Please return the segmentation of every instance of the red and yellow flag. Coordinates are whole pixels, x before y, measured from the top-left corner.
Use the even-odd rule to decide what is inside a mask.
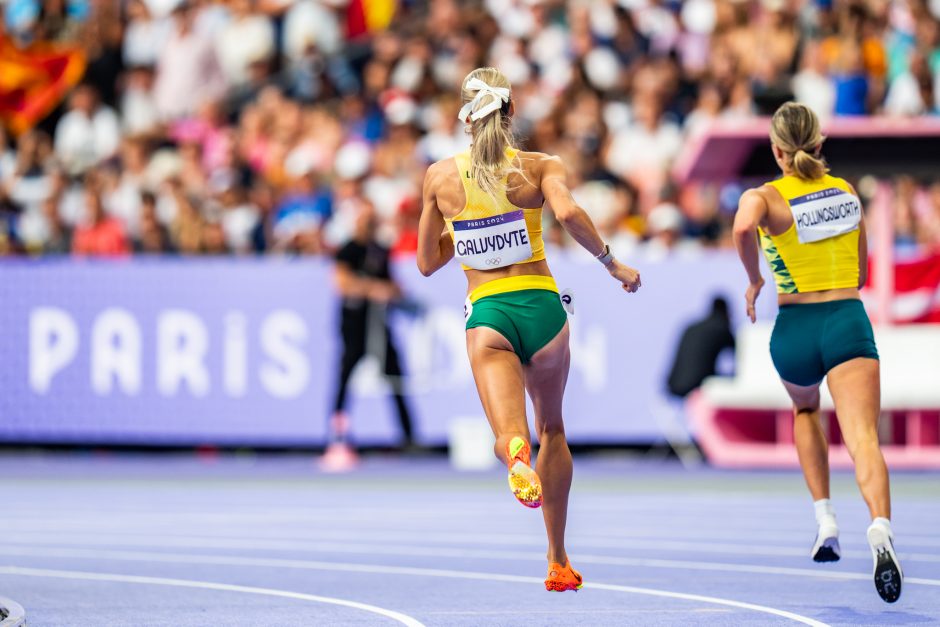
[[[84,73],[86,64],[83,52],[76,47],[65,47],[39,42],[20,49],[12,40],[0,35],[0,121],[14,134],[18,135],[28,130],[56,107],[70,88],[80,80]]]
[[[395,14],[397,6],[397,0],[351,0],[347,6],[347,36],[353,38],[366,33],[384,30],[389,26]]]

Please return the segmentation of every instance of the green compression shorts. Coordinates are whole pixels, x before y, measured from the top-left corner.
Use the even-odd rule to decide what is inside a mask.
[[[852,359],[860,357],[879,359],[872,328],[861,300],[847,299],[820,303],[781,305],[770,340],[770,352],[775,367],[782,380],[801,386],[809,386],[819,383],[832,368]]]
[[[495,330],[508,340],[523,364],[528,364],[534,354],[550,342],[560,332],[567,320],[567,315],[557,292],[543,289],[528,289],[516,291],[506,292],[484,297],[473,302],[466,323],[466,328],[487,327]]]

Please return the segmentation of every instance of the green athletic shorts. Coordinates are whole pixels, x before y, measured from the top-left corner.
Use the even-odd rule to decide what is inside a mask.
[[[557,292],[543,289],[528,289],[516,291],[506,292],[484,297],[473,302],[466,323],[466,328],[487,327],[495,330],[507,339],[524,365],[529,363],[533,355],[546,345],[562,330],[567,319],[567,315]]]
[[[862,302],[856,298],[819,303],[782,305],[777,316],[770,343],[770,352],[775,367],[782,380],[801,386],[817,385],[831,369],[840,364],[858,357],[879,359],[871,325]]]

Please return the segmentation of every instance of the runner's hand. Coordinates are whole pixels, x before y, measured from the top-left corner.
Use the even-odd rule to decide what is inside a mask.
[[[751,283],[748,287],[745,294],[746,302],[746,311],[748,316],[752,323],[756,322],[756,316],[755,303],[764,284],[763,277],[756,283]]]
[[[641,286],[640,273],[636,270],[617,261],[613,260],[607,269],[611,276],[622,283],[623,289],[629,293],[635,293]]]

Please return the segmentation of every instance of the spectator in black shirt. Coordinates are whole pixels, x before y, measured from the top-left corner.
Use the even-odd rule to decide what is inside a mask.
[[[389,249],[375,240],[376,218],[373,207],[364,207],[357,219],[354,237],[339,250],[336,256],[335,282],[342,300],[341,331],[343,350],[332,418],[330,422],[330,442],[323,460],[324,467],[335,471],[348,469],[355,464],[355,454],[348,440],[348,418],[345,412],[348,383],[356,364],[367,354],[376,355],[383,363],[384,373],[391,385],[402,432],[403,445],[408,448],[413,442],[412,422],[403,391],[402,372],[396,348],[392,342],[388,321],[388,306],[400,298],[401,290],[389,273]]]
[[[735,341],[731,328],[727,301],[722,297],[715,297],[710,314],[703,319],[690,325],[682,334],[667,383],[670,393],[679,397],[684,397],[699,386],[708,377],[716,374],[716,364],[719,354],[726,349],[734,349]]]

